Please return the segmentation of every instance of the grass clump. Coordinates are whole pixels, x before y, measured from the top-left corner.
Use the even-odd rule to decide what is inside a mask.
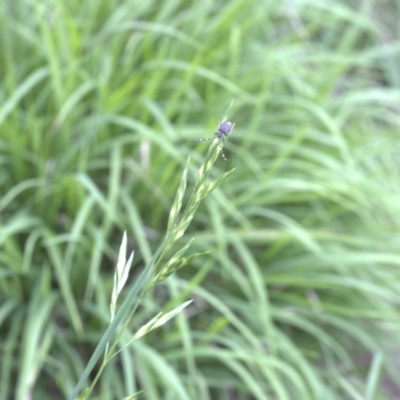
[[[142,390],[152,399],[328,399],[394,399],[399,385],[397,360],[393,356],[399,330],[398,233],[399,229],[398,116],[398,61],[397,6],[388,1],[311,1],[237,0],[230,2],[136,2],[26,1],[0,3],[0,166],[0,399],[69,398],[98,344],[109,344],[108,356],[120,351],[105,367],[92,396],[101,399],[120,399]],[[160,281],[144,297],[113,351],[114,337],[100,341],[110,322],[110,304],[121,234],[127,231],[127,248],[136,249],[126,289],[119,294],[121,305],[110,324],[118,325],[122,307],[146,265],[153,265],[148,282]],[[224,148],[230,161],[216,160],[209,178],[200,185],[192,181],[195,169],[202,164],[195,138],[214,131],[220,116],[231,99],[235,98],[235,133]],[[150,327],[154,316],[174,310],[191,297],[193,305],[174,319],[132,342],[140,327]],[[198,195],[173,199],[189,154],[193,166],[187,169],[188,184]],[[236,175],[202,199],[212,183],[233,167]],[[209,253],[208,257],[196,258],[178,252],[190,244],[193,254]],[[182,247],[159,247],[167,230],[169,244],[179,239]],[[86,385],[94,381],[98,362]],[[178,276],[172,273],[183,264]]]

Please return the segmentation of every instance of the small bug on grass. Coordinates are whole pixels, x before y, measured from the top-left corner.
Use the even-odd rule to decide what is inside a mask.
[[[235,124],[229,121],[228,122],[227,115],[226,117],[227,112],[232,105],[233,103],[233,99],[230,105],[226,111],[224,116],[218,126],[217,130],[212,138],[199,138],[195,140],[200,141],[208,141],[212,140],[216,137],[222,141],[226,140],[227,136],[231,133],[233,129]],[[224,160],[228,162],[228,160],[225,155],[221,146],[221,154]]]

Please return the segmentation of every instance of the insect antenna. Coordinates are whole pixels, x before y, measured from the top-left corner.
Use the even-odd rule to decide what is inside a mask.
[[[228,159],[223,151],[222,147],[221,150],[221,155],[224,160],[224,161],[228,161],[230,159]]]

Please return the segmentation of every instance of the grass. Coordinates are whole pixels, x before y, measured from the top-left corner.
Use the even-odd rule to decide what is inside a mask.
[[[212,181],[233,168],[237,170],[201,202],[187,230],[167,256],[191,244],[191,254],[211,252],[196,259],[145,294],[118,345],[121,352],[107,364],[92,394],[93,399],[120,399],[142,390],[141,399],[327,399],[394,399],[399,388],[395,351],[399,330],[398,230],[400,224],[398,154],[399,119],[397,1],[301,1],[162,2],[108,1],[94,2],[3,1],[0,6],[0,317],[0,400],[69,398],[109,324],[113,278],[123,231],[127,231],[128,251],[136,251],[129,278],[119,297],[122,304],[155,254],[168,230],[168,218],[188,156],[192,161],[187,172],[188,188],[192,188],[208,145],[196,143],[195,138],[212,136],[232,98],[236,99],[228,117],[237,124],[224,149],[230,161],[218,159],[209,174]],[[191,298],[194,302],[168,322],[127,346],[137,331],[159,313],[170,311]],[[98,362],[85,384],[88,388],[101,366]],[[185,206],[190,200],[186,194],[181,200]]]

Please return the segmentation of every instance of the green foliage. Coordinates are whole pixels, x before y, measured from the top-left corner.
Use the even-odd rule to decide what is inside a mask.
[[[125,233],[122,240],[115,272],[113,289],[111,297],[110,310],[111,317],[109,326],[98,344],[70,398],[74,400],[82,387],[83,383],[89,376],[103,352],[105,352],[104,360],[91,386],[79,396],[78,400],[85,400],[89,398],[95,384],[106,366],[114,356],[122,350],[114,353],[112,352],[119,343],[122,335],[131,321],[142,299],[153,286],[161,282],[184,265],[198,258],[204,254],[198,253],[187,258],[183,257],[190,245],[191,241],[171,257],[169,261],[163,262],[165,255],[184,234],[193,218],[201,200],[220,184],[233,170],[224,174],[214,182],[207,184],[207,179],[210,174],[211,168],[221,151],[221,141],[215,138],[209,150],[204,163],[200,167],[197,180],[187,205],[180,219],[179,215],[187,182],[187,167],[184,171],[170,214],[167,232],[163,241],[131,290],[116,314],[118,297],[126,283],[133,260],[133,252],[126,262],[127,237]],[[152,330],[163,325],[189,305],[192,301],[188,301],[167,313],[161,312],[150,321],[138,329],[130,341],[123,347],[126,347]],[[110,354],[108,353],[110,341],[117,336],[110,348]],[[123,322],[123,329],[119,328]]]
[[[399,331],[398,231],[400,227],[399,131],[398,8],[396,1],[281,1],[275,0],[183,1],[6,1],[0,4],[0,400],[69,398],[81,377],[83,388],[91,386],[99,370],[103,371],[91,396],[95,399],[121,399],[134,397],[152,399],[259,399],[288,400],[392,399],[400,377],[394,354]],[[194,138],[212,136],[231,98],[236,99],[228,117],[237,126],[224,147],[230,161],[215,158],[213,168],[206,163],[207,180],[196,180],[207,144],[198,144]],[[119,290],[115,316],[110,326],[110,305],[122,231],[127,231],[127,250],[136,252],[124,290]],[[108,341],[107,330],[133,315],[118,339],[118,346],[104,369],[94,361],[90,377],[83,374],[93,354],[101,361]],[[193,303],[176,315],[180,305],[192,299]],[[172,320],[157,327],[156,317]],[[181,179],[188,155],[193,160]],[[227,179],[217,188],[221,176]]]

